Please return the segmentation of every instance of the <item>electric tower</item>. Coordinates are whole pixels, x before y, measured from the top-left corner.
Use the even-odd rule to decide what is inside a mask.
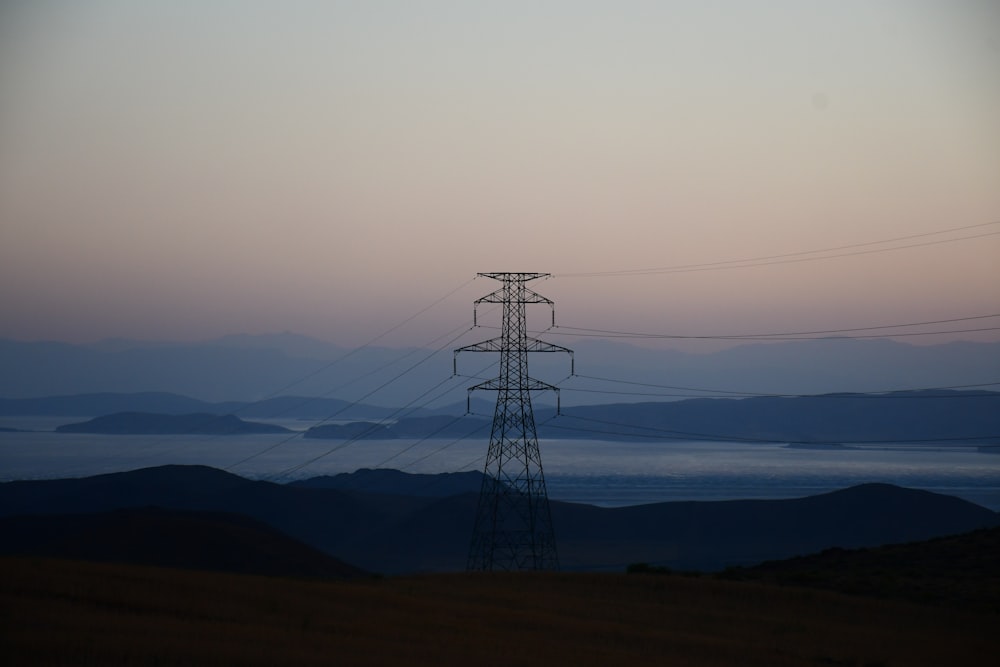
[[[552,323],[555,323],[554,302],[525,287],[527,282],[551,275],[543,273],[492,272],[477,275],[501,281],[502,287],[474,302],[474,323],[479,303],[494,303],[503,305],[501,332],[499,337],[456,349],[455,358],[461,352],[500,352],[499,376],[469,388],[470,395],[473,390],[489,390],[498,392],[484,474],[467,565],[468,570],[549,570],[558,568],[558,559],[530,395],[532,391],[559,390],[556,386],[528,377],[528,352],[567,352],[572,356],[572,350],[527,336],[526,305],[544,303],[552,307]]]

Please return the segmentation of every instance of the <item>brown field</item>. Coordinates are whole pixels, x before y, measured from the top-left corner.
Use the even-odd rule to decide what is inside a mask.
[[[562,574],[428,575],[354,581],[312,581],[78,562],[9,558],[0,560],[0,654],[5,665],[435,665],[738,665],[742,667],[794,665],[891,666],[994,665],[1000,653],[1000,616],[810,590],[702,577],[609,574]]]

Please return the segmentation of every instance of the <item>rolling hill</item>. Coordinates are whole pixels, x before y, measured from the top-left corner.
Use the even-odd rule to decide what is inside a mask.
[[[163,567],[281,576],[336,578],[354,578],[367,576],[365,572],[290,538],[262,522],[237,514],[214,512],[197,512],[147,507],[83,514],[0,517],[0,533],[5,537],[0,553],[80,560],[125,563]]]
[[[853,548],[926,539],[996,525],[997,513],[949,496],[879,484],[870,484],[801,499],[706,502],[676,502],[615,508],[556,502],[551,507],[562,567],[573,570],[621,570],[631,562],[651,562],[681,569],[715,570],[820,551],[832,547]],[[439,496],[293,486],[251,480],[203,466],[166,466],[78,479],[19,481],[0,484],[0,516],[83,513],[152,506],[175,509],[245,514],[265,523],[295,539],[373,573],[464,570],[477,493]]]

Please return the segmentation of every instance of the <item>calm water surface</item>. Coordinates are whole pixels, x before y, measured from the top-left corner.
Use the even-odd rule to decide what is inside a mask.
[[[973,448],[868,446],[854,449],[794,449],[783,445],[718,442],[639,443],[585,440],[545,440],[540,444],[550,498],[613,506],[680,500],[710,500],[802,497],[867,482],[883,482],[955,495],[1000,512],[1000,455],[982,453]],[[0,480],[76,477],[167,464],[201,464],[226,469],[246,477],[281,481],[379,467],[400,469],[421,474],[481,469],[487,446],[486,439],[449,440],[323,441],[284,436],[102,436],[35,432],[31,433],[0,433]],[[0,425],[24,428],[52,428],[52,419],[5,421]],[[302,463],[319,457],[314,463],[298,468]],[[301,429],[305,427],[300,423],[286,425]]]

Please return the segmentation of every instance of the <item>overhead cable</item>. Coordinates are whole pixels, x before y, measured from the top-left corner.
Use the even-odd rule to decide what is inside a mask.
[[[1000,313],[916,322],[823,330],[781,332],[742,334],[704,335],[676,334],[614,330],[560,325],[551,328],[555,329],[554,333],[570,336],[647,339],[718,340],[826,340],[855,339],[931,335],[947,333],[963,333],[998,330],[1000,327],[969,328],[960,330],[881,333],[863,334],[855,336],[841,335],[850,333],[885,330],[980,320],[1000,317]]]
[[[903,245],[850,252],[838,252],[844,250],[849,250],[886,244],[996,225],[1000,225],[1000,220],[875,241],[837,246],[828,248],[713,262],[634,269],[569,273],[558,273],[556,277],[563,278],[621,277],[745,268],[778,264],[795,263],[893,251],[918,247],[937,245],[998,235],[1000,231],[994,231],[971,235]]]

